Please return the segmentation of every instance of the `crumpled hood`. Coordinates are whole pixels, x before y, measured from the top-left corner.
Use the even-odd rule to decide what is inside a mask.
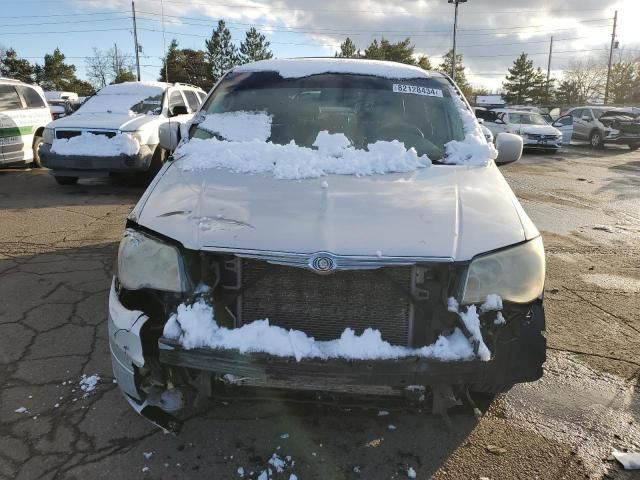
[[[169,166],[162,177],[143,196],[130,217],[140,225],[177,240],[189,249],[230,249],[304,253],[329,252],[339,255],[425,256],[466,261],[478,254],[521,242],[539,234],[522,209],[497,167],[492,162],[486,166],[452,166],[436,165],[408,173],[367,176],[335,175],[307,180],[278,180],[267,174],[237,174],[221,168],[184,172],[175,163]]]
[[[142,115],[132,116],[121,113],[85,113],[77,112],[73,114],[56,120],[48,125],[49,128],[59,128],[104,129],[128,131],[134,131],[139,129],[143,125],[151,121],[157,120],[158,116],[148,115]]]
[[[522,134],[529,133],[533,134],[550,135],[559,135],[562,133],[557,129],[550,125],[519,125],[519,133]]]

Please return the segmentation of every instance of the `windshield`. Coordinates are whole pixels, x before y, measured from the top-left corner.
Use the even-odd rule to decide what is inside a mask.
[[[202,110],[208,114],[243,112],[268,115],[272,121],[266,138],[271,143],[283,145],[293,142],[298,146],[313,147],[319,133],[325,131],[331,134],[343,134],[355,149],[364,149],[375,142],[398,140],[408,149],[413,147],[419,155],[426,154],[432,160],[441,159],[445,153],[445,146],[450,140],[464,140],[463,123],[445,79],[423,78],[395,80],[371,76],[347,74],[324,74],[284,80],[275,72],[230,73],[222,80]],[[197,127],[191,134],[197,138],[225,137],[223,132]]]
[[[106,94],[100,93],[90,98],[79,108],[78,113],[113,113],[160,115],[162,110],[163,89],[154,89],[135,93],[127,93],[123,94],[111,93]]]
[[[510,113],[509,115],[510,123],[516,124],[535,125],[546,125],[547,123],[541,115],[537,113]]]

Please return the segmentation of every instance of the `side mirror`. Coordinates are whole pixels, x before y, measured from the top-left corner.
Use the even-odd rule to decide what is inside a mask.
[[[494,121],[495,124],[505,124],[504,120],[503,120],[500,118],[496,118]]]
[[[523,139],[518,135],[506,133],[499,133],[495,140],[495,144],[498,151],[498,157],[495,161],[499,166],[517,161],[521,158],[523,150]]]
[[[162,148],[170,152],[172,152],[176,149],[180,139],[179,131],[180,125],[178,122],[164,122],[159,128],[159,142]]]
[[[187,107],[184,105],[175,105],[169,110],[169,114],[171,118],[172,117],[180,115],[185,115],[189,113]]]

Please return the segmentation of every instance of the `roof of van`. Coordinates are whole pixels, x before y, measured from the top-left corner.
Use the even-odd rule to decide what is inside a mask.
[[[331,58],[292,58],[290,59],[280,59],[264,60],[243,65],[234,68],[232,72],[247,72],[274,71],[284,78],[298,78],[326,73],[370,75],[395,79],[445,77],[440,72],[427,71],[419,67],[395,62],[361,59]]]

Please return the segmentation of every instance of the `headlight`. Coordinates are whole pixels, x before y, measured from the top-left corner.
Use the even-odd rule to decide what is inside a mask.
[[[43,132],[43,142],[47,144],[52,144],[54,140],[54,129],[50,128],[45,128]]]
[[[528,303],[539,297],[543,292],[545,276],[545,261],[543,244],[541,236],[524,244],[506,250],[476,258],[470,264],[465,284],[462,303],[467,304],[483,302],[489,294],[498,294],[503,300],[518,303]]]
[[[146,235],[131,229],[126,229],[119,247],[118,258],[118,270],[117,275],[120,282],[126,289],[133,290],[148,288],[172,292],[182,292],[186,290],[186,279],[182,277],[181,260],[179,252],[175,247],[165,244]]]

